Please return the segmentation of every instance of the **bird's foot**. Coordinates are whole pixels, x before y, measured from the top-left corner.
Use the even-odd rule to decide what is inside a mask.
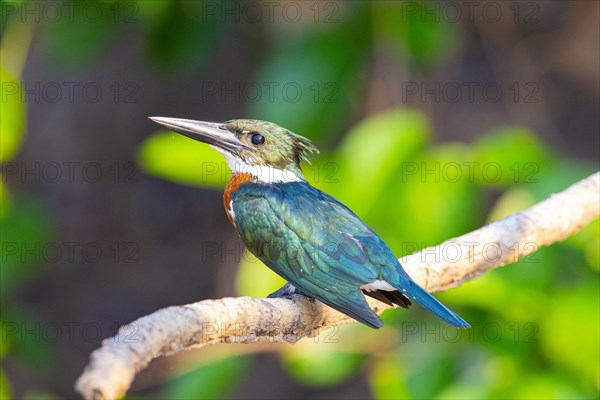
[[[285,297],[289,296],[293,294],[298,294],[305,295],[301,291],[294,286],[287,282],[286,282],[284,286],[276,291],[267,296],[267,298],[276,298]]]

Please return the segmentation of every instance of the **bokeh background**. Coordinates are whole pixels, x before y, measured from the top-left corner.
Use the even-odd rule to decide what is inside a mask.
[[[229,173],[219,156],[206,146],[161,130],[146,117],[155,115],[218,121],[245,117],[271,120],[313,140],[323,153],[304,169],[308,179],[352,207],[401,256],[466,232],[531,205],[599,169],[600,15],[597,1],[473,1],[469,2],[331,1],[102,1],[1,1],[1,236],[0,398],[75,398],[73,386],[91,351],[120,326],[165,306],[235,295],[265,296],[281,284],[278,278],[246,253],[222,210],[222,191]],[[469,332],[451,329],[419,308],[384,313],[385,327],[377,332],[355,323],[295,344],[218,345],[155,361],[137,378],[128,399],[289,398],[599,398],[599,225],[597,220],[575,236],[438,296],[474,326]]]

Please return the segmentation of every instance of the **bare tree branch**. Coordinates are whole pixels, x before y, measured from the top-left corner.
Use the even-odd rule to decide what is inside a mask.
[[[320,331],[329,327],[356,321],[316,301],[295,294],[289,298],[255,299],[244,297],[202,301],[188,305],[167,307],[120,328],[116,336],[104,340],[101,347],[91,354],[89,363],[76,383],[76,390],[86,399],[114,399],[125,395],[136,374],[144,368],[155,358],[214,343],[295,342],[303,338],[318,335]],[[491,269],[513,262],[535,251],[542,246],[566,239],[597,218],[600,213],[600,173],[595,173],[570,187],[523,211],[469,233],[405,257],[400,260],[406,270],[415,281],[430,291],[440,291],[455,287]],[[379,313],[390,307],[373,299],[367,299],[374,310]]]

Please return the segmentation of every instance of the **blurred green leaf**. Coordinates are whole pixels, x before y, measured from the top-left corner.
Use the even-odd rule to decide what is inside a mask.
[[[43,24],[44,33],[40,37],[46,53],[63,68],[79,67],[93,63],[101,54],[110,48],[112,44],[116,43],[119,32],[119,22],[123,22],[124,19],[133,18],[130,22],[135,22],[134,10],[130,8],[133,3],[128,4],[116,1],[105,1],[97,2],[78,0],[69,3],[69,9],[63,9],[55,20],[48,15],[49,23]]]
[[[0,222],[2,222],[9,212],[11,208],[12,204],[12,198],[8,188],[2,181],[4,179],[0,179]]]
[[[545,247],[532,254],[522,258],[518,261],[505,267],[488,272],[454,290],[446,296],[453,302],[460,304],[469,304],[485,311],[490,318],[499,316],[510,324],[516,322],[525,322],[537,319],[544,315],[549,295],[553,296],[544,289],[553,287],[556,276],[556,271],[560,268],[558,257],[559,250],[553,247]]]
[[[61,397],[55,394],[46,391],[33,388],[33,389],[30,388],[23,396],[23,400],[59,400],[62,398]]]
[[[485,135],[473,144],[474,177],[476,182],[483,185],[504,187],[513,184],[528,184],[537,183],[540,179],[540,171],[547,166],[548,153],[543,144],[538,140],[533,132],[521,127],[506,127],[494,131]]]
[[[369,382],[375,399],[410,398],[405,381],[405,371],[401,364],[396,362],[390,357],[385,357],[377,362],[371,372]]]
[[[47,321],[37,315],[29,310],[13,304],[2,304],[3,327],[1,334],[6,335],[1,338],[10,343],[10,355],[18,359],[29,369],[35,373],[40,373],[47,374],[54,370],[54,362],[57,358],[57,342],[63,332],[61,331],[62,327],[56,321]]]
[[[229,179],[231,174],[222,155],[209,146],[172,132],[160,131],[147,138],[139,147],[137,153],[137,159],[142,169],[149,174],[178,183],[211,188],[224,188]]]
[[[126,395],[121,399],[124,400],[147,400],[147,397],[137,393],[126,393]]]
[[[586,261],[590,268],[596,271],[600,271],[600,219],[597,219],[589,225],[563,242],[564,245],[572,247],[584,252]]]
[[[396,183],[388,186],[386,195],[379,198],[373,209],[386,211],[374,213],[370,219],[384,237],[386,241],[398,256],[411,253],[421,248],[440,243],[447,239],[467,232],[480,226],[483,220],[481,193],[465,171],[464,165],[472,159],[468,147],[457,143],[446,143],[431,148],[402,164],[402,170],[396,170]]]
[[[8,326],[3,319],[0,319],[0,355],[0,359],[2,359],[8,352],[9,351],[12,339],[10,337],[5,330],[9,327]],[[0,377],[1,375],[1,368],[0,370]]]
[[[435,398],[442,399],[481,399],[490,398],[490,391],[495,381],[500,381],[504,380],[510,382],[514,377],[515,369],[510,363],[502,362],[502,358],[493,356],[476,348],[469,349],[469,359],[468,364],[461,365],[457,376],[445,385]]]
[[[580,378],[587,388],[592,390],[597,387],[600,370],[600,344],[598,340],[600,336],[600,301],[598,293],[598,279],[596,274],[595,282],[581,283],[571,288],[555,289],[546,306],[545,318],[541,321],[540,327],[541,349],[546,357],[551,360],[558,366],[570,369],[574,374]]]
[[[349,176],[349,169],[346,160],[336,154],[325,154],[321,153],[308,164],[302,166],[302,170],[307,181],[312,185],[328,193],[339,197],[339,195],[345,188],[351,184]]]
[[[171,69],[176,71],[185,67],[188,70],[197,73],[198,66],[207,61],[211,61],[218,48],[221,33],[227,25],[218,18],[207,18],[208,10],[215,6],[207,7],[205,1],[193,1],[177,0],[175,1],[146,1],[138,3],[138,7],[143,11],[144,21],[149,23],[150,27],[147,37],[147,49],[150,56],[157,64],[164,68]]]
[[[262,298],[279,289],[285,284],[285,280],[270,269],[259,260],[246,249],[243,253],[241,262],[240,262],[236,276],[236,294],[239,296],[248,296],[258,298]]]
[[[451,23],[446,16],[441,15],[441,7],[436,7],[436,3],[424,1],[405,1],[401,2],[371,2],[375,22],[374,27],[377,38],[384,42],[389,44],[390,49],[397,52],[402,56],[409,57],[411,61],[419,67],[430,67],[442,62],[457,48],[459,38],[456,23]]]
[[[360,368],[365,357],[364,355],[337,349],[333,343],[319,343],[309,340],[304,340],[292,346],[286,346],[281,355],[282,366],[291,377],[308,386],[318,387],[331,386],[338,384],[345,381],[357,373]]]
[[[597,165],[579,160],[574,160],[566,159],[555,155],[550,162],[544,164],[534,176],[535,181],[521,185],[531,193],[537,202],[544,200],[553,193],[559,192],[564,190],[578,181],[592,174],[598,170]]]
[[[426,347],[422,342],[415,343],[412,347],[404,346],[401,351],[395,354],[397,362],[410,366],[407,370],[405,377],[406,386],[411,398],[424,399],[433,398],[446,384],[452,380],[452,360],[448,353],[448,344],[442,341],[437,341],[429,340]]]
[[[521,377],[515,385],[498,394],[498,398],[507,398],[505,397],[524,399],[590,399],[597,398],[597,392],[591,392],[585,393],[580,391],[562,375],[563,374],[544,371],[536,372],[524,371]]]
[[[0,399],[7,400],[13,399],[12,398],[10,394],[10,386],[3,369],[1,367],[0,369]]]
[[[0,162],[4,162],[14,157],[21,145],[24,137],[25,115],[25,106],[22,97],[22,90],[21,85],[17,78],[12,76],[4,69],[0,67]]]
[[[155,0],[151,1],[143,0],[135,0],[130,3],[133,4],[132,9],[135,10],[135,17],[139,16],[140,20],[145,24],[151,24],[158,19],[160,19],[162,14],[169,13],[169,8],[173,6],[174,1],[168,0]]]
[[[352,210],[360,215],[371,210],[375,204],[375,200],[382,196],[387,196],[391,185],[402,185],[398,178],[405,162],[415,155],[418,151],[422,151],[430,136],[430,127],[424,115],[418,111],[399,109],[391,109],[363,120],[352,128],[336,152],[336,158],[344,169],[344,178],[331,187],[332,193],[342,199]]]
[[[224,359],[196,369],[165,384],[162,390],[162,398],[169,399],[222,399],[226,398],[235,390],[237,385],[241,382],[249,367],[251,359],[246,356],[237,356]]]
[[[18,289],[22,280],[33,273],[33,268],[45,262],[42,256],[42,248],[49,243],[53,243],[51,238],[54,230],[54,222],[50,212],[40,201],[21,196],[16,201],[0,227],[0,234],[2,241],[2,254],[0,262],[0,298],[4,298]]]
[[[528,191],[522,188],[511,188],[502,194],[500,198],[494,205],[487,219],[488,223],[502,219],[519,212],[535,204],[536,202],[532,194]]]
[[[314,30],[290,37],[274,34],[270,37],[275,44],[251,81],[259,88],[259,94],[248,100],[249,104],[248,114],[254,118],[272,121],[309,138],[324,138],[331,142],[337,129],[341,128],[346,122],[352,99],[357,97],[357,92],[364,84],[364,63],[369,43],[369,21],[365,3],[352,3],[355,9],[342,21],[336,23],[336,29]]]

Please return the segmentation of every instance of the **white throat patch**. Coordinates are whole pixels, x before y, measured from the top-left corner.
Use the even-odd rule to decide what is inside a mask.
[[[259,180],[261,182],[267,183],[284,182],[300,182],[305,180],[290,170],[284,170],[269,166],[257,165],[251,165],[214,146],[211,146],[222,154],[225,158],[228,166],[233,173],[248,173]]]

